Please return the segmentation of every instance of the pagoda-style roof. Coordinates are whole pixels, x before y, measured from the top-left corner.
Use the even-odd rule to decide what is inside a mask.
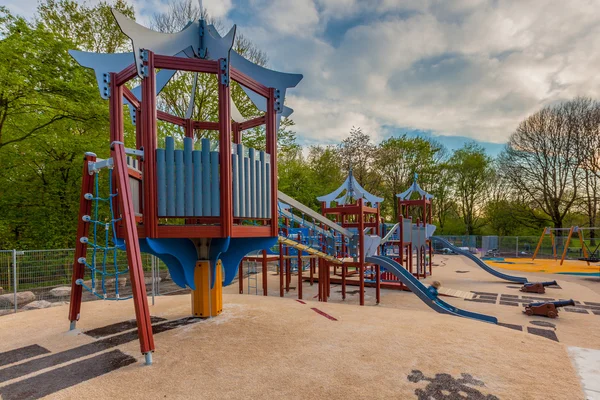
[[[383,198],[374,195],[366,191],[357,181],[354,177],[351,168],[348,176],[342,185],[334,191],[324,196],[317,197],[318,201],[326,203],[326,207],[330,207],[331,202],[335,202],[339,205],[344,205],[349,203],[352,199],[356,201],[360,199],[364,199],[366,203],[370,203],[371,207],[377,207],[377,205],[383,201]]]
[[[424,195],[427,200],[430,200],[434,198],[434,196],[428,193],[419,186],[418,181],[418,175],[419,174],[415,173],[413,182],[411,186],[405,191],[401,193],[396,195],[399,199],[404,200],[409,200],[414,192],[418,193],[421,199]]]
[[[235,24],[223,38],[215,27],[202,18],[196,21],[190,21],[182,31],[171,34],[157,32],[140,25],[113,9],[112,12],[117,23],[123,33],[131,39],[134,52],[106,54],[71,50],[70,55],[81,65],[95,70],[101,97],[107,100],[110,96],[109,85],[109,73],[117,73],[134,64],[138,76],[143,79],[147,73],[144,67],[144,51],[148,50],[159,56],[172,56],[186,59],[191,58],[216,61],[222,59],[227,72],[226,79],[229,79],[229,71],[242,74],[269,88],[276,89],[276,129],[278,129],[281,117],[288,117],[294,111],[283,104],[287,89],[295,87],[302,78],[302,75],[279,72],[265,68],[248,60],[232,49],[236,32]],[[241,87],[252,102],[262,112],[267,112],[267,99],[255,91],[252,85],[241,82]],[[174,69],[163,69],[156,74],[156,95],[160,93],[176,72]],[[197,82],[197,71],[186,117],[191,119]],[[231,117],[236,122],[246,121],[235,105],[231,103]],[[141,100],[141,85],[130,90],[137,100]],[[125,103],[130,105],[134,125],[133,108],[126,98]]]

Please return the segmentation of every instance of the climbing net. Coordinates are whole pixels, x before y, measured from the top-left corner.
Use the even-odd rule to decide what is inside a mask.
[[[83,216],[83,222],[90,223],[91,237],[83,237],[79,239],[82,243],[87,243],[89,249],[91,248],[91,258],[81,258],[77,261],[86,266],[91,276],[91,284],[87,285],[85,280],[80,279],[75,282],[97,297],[106,300],[129,300],[132,296],[121,297],[119,291],[119,276],[129,272],[129,268],[119,269],[118,252],[125,249],[124,243],[119,241],[116,236],[115,224],[119,222],[122,218],[115,218],[115,202],[118,194],[113,189],[113,178],[112,169],[109,169],[108,178],[108,192],[103,194],[100,189],[100,182],[99,171],[94,172],[94,193],[85,193],[84,198],[88,201],[93,202],[92,215]],[[108,294],[107,286],[114,284],[114,296]],[[96,290],[98,275],[100,279],[101,294]]]

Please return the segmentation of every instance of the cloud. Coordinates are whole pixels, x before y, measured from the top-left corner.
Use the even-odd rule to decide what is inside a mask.
[[[500,143],[506,140],[521,120],[546,104],[580,95],[600,96],[600,78],[595,71],[600,60],[600,53],[593,44],[600,33],[600,18],[593,3],[583,1],[511,2],[467,0],[449,2],[440,0],[418,2],[377,0],[367,2],[355,0],[321,0],[296,2],[273,0],[259,0],[248,3],[255,8],[247,21],[239,21],[242,31],[268,53],[272,67],[286,71],[303,73],[305,78],[288,98],[288,103],[295,111],[296,131],[303,140],[329,142],[341,139],[352,125],[360,125],[375,138],[382,135],[383,127],[431,131],[436,134],[463,136]]]
[[[229,12],[232,8],[232,0],[203,0],[203,7],[207,9],[210,14],[213,18],[225,18]]]
[[[375,139],[383,137],[393,129],[431,132],[435,135],[453,135],[500,143],[506,141],[521,120],[545,105],[580,95],[600,98],[600,74],[595,73],[600,61],[600,52],[595,43],[600,34],[600,18],[597,1],[575,0],[549,0],[541,2],[485,0],[203,0],[211,14],[226,21],[226,25],[237,23],[240,31],[268,54],[271,68],[303,74],[305,79],[294,89],[288,92],[287,104],[293,108],[298,136],[303,143],[333,143],[343,138],[352,126],[360,126]],[[167,0],[132,0],[139,21],[146,25],[153,13],[167,9]],[[35,11],[37,0],[8,0],[4,3],[14,12],[30,17]]]

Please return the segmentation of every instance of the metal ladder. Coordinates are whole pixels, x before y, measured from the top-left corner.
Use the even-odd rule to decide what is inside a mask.
[[[247,265],[248,265],[248,269],[247,282],[248,287],[247,294],[251,294],[253,288],[254,290],[253,294],[258,295],[258,291],[257,268],[257,261],[249,261]],[[259,256],[259,252],[256,252],[256,254],[252,254],[257,257]]]

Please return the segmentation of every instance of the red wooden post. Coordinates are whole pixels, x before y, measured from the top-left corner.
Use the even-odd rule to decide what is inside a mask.
[[[186,119],[185,122],[184,131],[185,129],[185,137],[194,139],[194,133],[193,120],[189,119]]]
[[[143,189],[144,206],[143,221],[146,236],[152,238],[158,237],[157,179],[156,164],[157,133],[156,110],[156,84],[154,64],[154,54],[150,51],[146,51],[147,55],[147,59],[144,64],[147,68],[147,74],[142,81],[142,102],[141,106],[142,132],[142,141],[144,148],[143,179],[144,191]],[[111,92],[111,100],[117,96]],[[120,104],[122,105],[122,98],[120,95]],[[111,141],[118,140],[112,138],[111,132]],[[122,106],[119,112],[122,115]]]
[[[342,281],[342,299],[345,300],[346,298],[346,278],[347,266],[344,264],[341,265]]]
[[[239,294],[243,294],[244,282],[243,269],[244,259],[243,258],[239,265],[238,277],[239,283]]]
[[[302,251],[298,249],[298,298],[302,300],[302,266],[303,268],[302,261]]]
[[[122,221],[124,228],[124,237],[131,281],[141,352],[146,355],[147,364],[151,362],[151,352],[155,350],[146,290],[135,216],[129,183],[129,176],[124,145],[123,120],[123,87],[116,85],[115,74],[111,74],[111,95],[110,102],[111,124],[111,155],[113,159],[115,176]],[[154,94],[151,98],[145,97],[145,101],[155,99]],[[154,77],[154,71],[150,68],[150,74]]]
[[[237,144],[241,144],[242,143],[241,138],[241,133],[240,124],[236,122],[233,122],[232,125],[233,139],[233,143]]]
[[[267,99],[267,110],[265,115],[266,121],[266,146],[267,152],[270,156],[270,162],[271,166],[270,170],[271,174],[271,203],[270,207],[271,211],[271,230],[272,236],[278,236],[278,181],[277,176],[278,172],[277,163],[277,138],[275,101],[276,103],[275,89],[271,88],[269,90],[269,96]]]
[[[231,237],[233,229],[233,212],[231,156],[231,125],[230,102],[231,101],[229,79],[229,67],[224,69],[219,67],[218,80],[219,120],[219,124],[220,140],[219,144],[220,160],[220,196],[221,228],[223,237]],[[224,65],[225,59],[220,59],[219,64]]]
[[[280,241],[279,246],[279,269],[280,289],[279,287],[280,293],[280,297],[284,297],[284,274],[285,264],[283,252],[283,245]]]
[[[363,199],[359,199],[358,204],[359,204],[358,223],[359,246],[359,269],[360,277],[359,275],[360,287],[360,305],[363,306],[364,304],[364,287],[365,289],[364,282],[365,249],[364,242],[364,233],[363,235],[364,227],[364,218],[363,203]]]
[[[314,282],[314,278],[315,262],[315,258],[310,257],[310,286],[313,286]]]
[[[381,283],[380,270],[380,266],[378,265],[375,266],[376,282],[376,303],[378,304],[380,303],[381,295]]]
[[[82,174],[82,182],[78,220],[77,237],[72,276],[69,312],[69,319],[71,323],[71,329],[75,329],[75,324],[78,319],[79,321],[83,286],[76,284],[77,280],[84,278],[85,272],[85,264],[81,264],[78,260],[86,257],[87,249],[87,242],[82,242],[80,239],[87,236],[89,231],[89,222],[84,221],[83,217],[91,214],[92,202],[84,197],[87,193],[93,193],[94,189],[94,176],[89,174],[88,166],[88,162],[96,162],[96,155],[92,153],[87,153],[84,157],[84,162]]]
[[[267,251],[263,249],[262,254],[262,279],[263,291],[263,295],[266,296],[268,295],[268,284],[267,277],[268,279],[267,266]]]

